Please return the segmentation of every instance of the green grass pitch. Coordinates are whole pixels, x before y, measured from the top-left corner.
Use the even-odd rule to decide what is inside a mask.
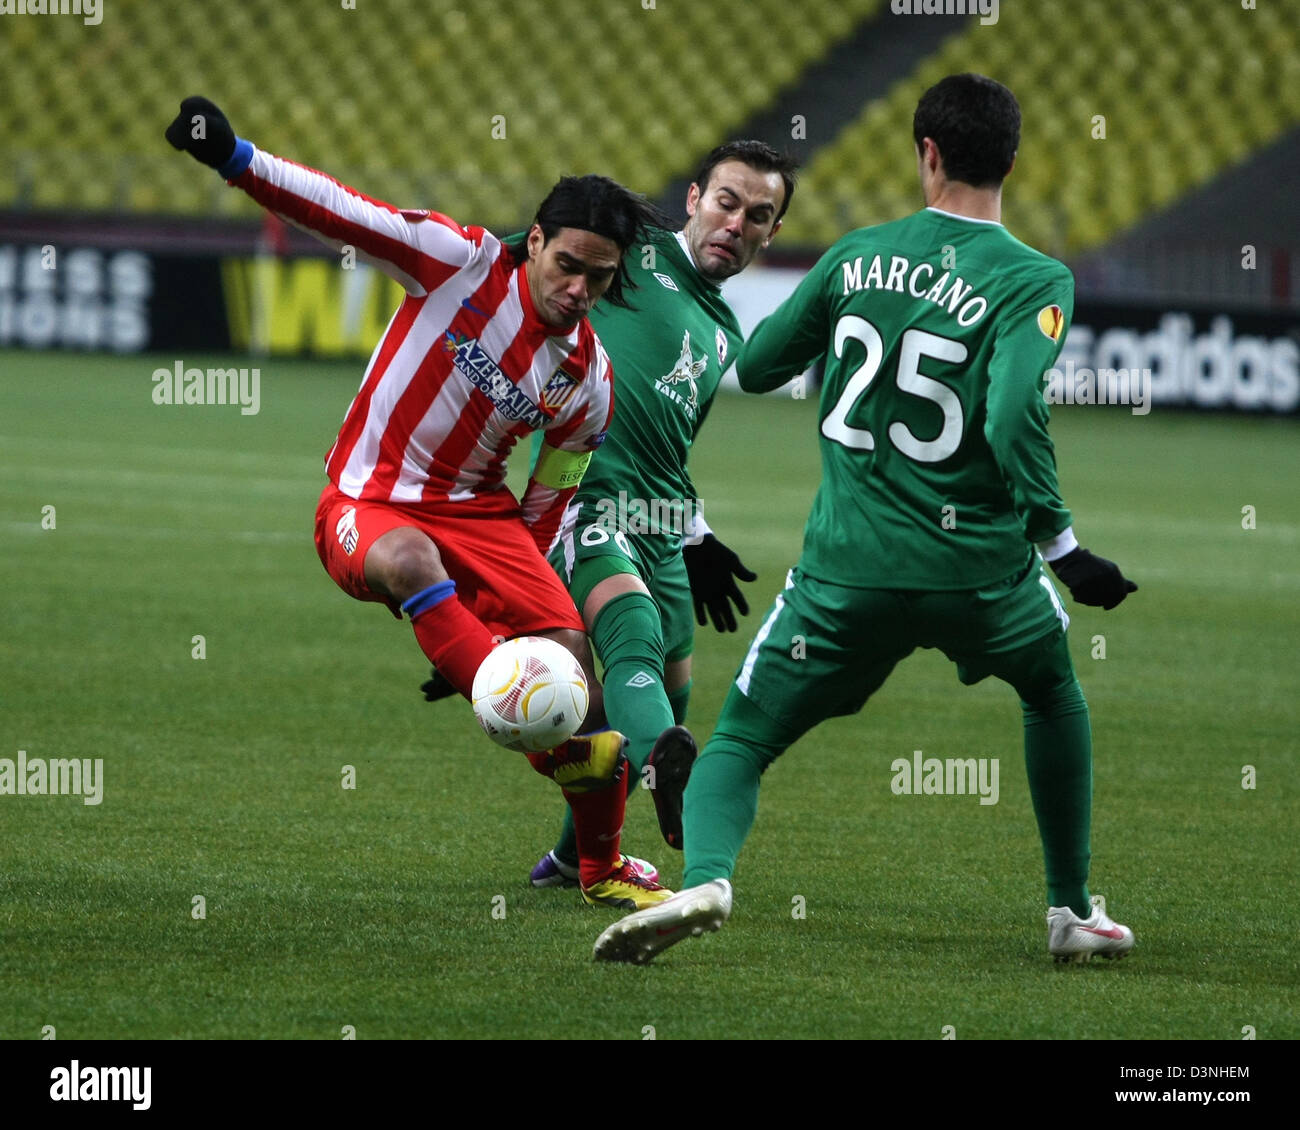
[[[612,915],[582,905],[573,891],[532,891],[525,878],[559,824],[557,790],[480,735],[463,703],[424,704],[417,689],[428,668],[407,626],[340,593],[320,568],[311,539],[322,461],[360,376],[360,366],[262,362],[261,411],[153,405],[150,374],[175,358],[108,358],[0,353],[0,758],[103,758],[103,803],[89,807],[76,797],[0,796],[0,1038],[37,1039],[48,1024],[60,1038],[338,1038],[349,1024],[359,1038],[605,1038],[820,1037],[935,1038],[1107,1038],[1240,1039],[1247,1025],[1262,1039],[1297,1037],[1297,640],[1300,636],[1300,432],[1292,421],[1065,408],[1054,423],[1063,488],[1084,544],[1120,562],[1142,590],[1113,613],[1071,605],[1073,654],[1092,710],[1096,755],[1093,887],[1139,940],[1129,961],[1057,968],[1046,955],[1041,860],[1023,772],[1018,705],[1010,689],[989,682],[964,690],[941,655],[920,652],[904,663],[862,715],[825,724],[767,774],[757,823],[736,873],[737,911],[720,934],[674,948],[648,968],[594,965],[590,945]],[[760,575],[741,634],[699,633],[692,726],[706,738],[739,658],[795,555],[818,474],[814,403],[724,396],[692,462],[711,523]],[[973,796],[894,796],[889,762],[919,748],[928,756],[1000,758],[1000,803],[982,807]],[[660,842],[649,802],[631,803],[625,845],[680,880],[680,859]],[[356,767],[356,789],[341,788],[344,765]]]

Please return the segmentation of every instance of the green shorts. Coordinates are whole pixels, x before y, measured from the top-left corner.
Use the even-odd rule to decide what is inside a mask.
[[[992,674],[1006,680],[1026,699],[1074,675],[1064,640],[1069,617],[1037,557],[1025,571],[982,589],[940,592],[850,588],[820,581],[793,570],[759,630],[739,670],[733,687],[776,724],[774,730],[790,743],[826,718],[857,713],[899,662],[917,648],[937,648],[956,663],[959,680],[969,686]]]
[[[594,586],[610,576],[624,573],[638,576],[646,586],[658,610],[662,627],[666,663],[688,658],[693,649],[695,623],[693,602],[679,536],[630,534],[620,530],[611,531],[606,523],[599,521],[591,504],[580,504],[575,521],[566,521],[548,560],[569,591],[580,613]]]

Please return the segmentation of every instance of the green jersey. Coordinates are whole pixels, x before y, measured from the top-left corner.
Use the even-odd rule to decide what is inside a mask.
[[[689,451],[713,400],[721,377],[743,344],[739,324],[718,287],[699,274],[678,234],[661,230],[643,248],[629,250],[626,263],[637,288],[627,294],[634,310],[598,304],[589,318],[613,364],[615,411],[606,440],[593,456],[574,501],[594,508],[619,528],[635,533],[663,534],[679,544],[683,517],[689,518],[696,505],[695,488],[686,467]]]
[[[1060,352],[1072,313],[1073,278],[1065,266],[1017,241],[1002,225],[927,209],[898,221],[848,233],[825,254],[786,302],[757,327],[737,360],[737,376],[746,391],[772,390],[821,357],[825,366],[819,417],[823,477],[807,524],[800,569],[809,576],[846,586],[940,591],[979,588],[1029,566],[1035,543],[1047,543],[1072,524],[1059,493],[1042,378]]]

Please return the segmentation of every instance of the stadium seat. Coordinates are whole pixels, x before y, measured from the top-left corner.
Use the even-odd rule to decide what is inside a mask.
[[[944,43],[814,157],[802,179],[800,206],[788,218],[782,238],[789,243],[826,245],[846,228],[881,221],[877,199],[915,197],[915,172],[893,146],[925,88],[946,73],[975,69],[999,79],[1017,92],[1024,115],[1021,150],[1006,207],[1007,224],[1029,243],[1062,255],[1104,242],[1149,211],[1204,182],[1300,121],[1300,68],[1296,48],[1300,3],[1292,0],[1248,10],[1210,0],[1150,0],[1140,5],[1114,5],[1093,1],[1069,5],[1004,5],[995,30],[972,24]],[[1106,139],[1093,138],[1093,115],[1106,117]]]
[[[236,5],[175,5],[166,10],[124,1],[98,28],[68,18],[0,20],[0,88],[10,122],[0,146],[0,207],[138,211],[255,217],[255,204],[198,176],[162,144],[160,133],[180,97],[203,91],[228,110],[240,133],[381,197],[437,209],[500,230],[519,227],[545,188],[560,174],[601,171],[653,196],[780,95],[866,16],[890,17],[887,0],[751,0],[729,21],[702,5],[591,4],[588,0],[475,0],[472,19],[461,8],[397,0],[367,0],[352,10],[326,6],[306,21],[299,7],[272,0],[246,0]],[[1300,0],[1271,0],[1252,11],[1218,0],[1149,0],[1132,6],[1084,0],[1072,5],[1004,5],[992,29],[971,20],[858,115],[804,170],[799,205],[786,220],[783,245],[827,246],[847,228],[892,218],[917,199],[906,128],[919,93],[946,73],[974,69],[993,75],[1016,90],[1026,116],[1021,151],[1007,207],[1007,223],[1029,242],[1060,254],[1089,248],[1211,177],[1300,121]],[[750,26],[784,49],[755,58],[743,36]],[[528,65],[558,52],[584,65]],[[1093,138],[1094,115],[1106,117],[1106,139]]]
[[[0,23],[0,89],[9,111],[0,162],[11,171],[0,182],[0,207],[101,209],[256,216],[254,204],[202,181],[161,143],[161,131],[182,96],[203,92],[226,109],[240,132],[271,149],[325,169],[373,194],[429,206],[494,227],[515,227],[526,218],[536,192],[562,172],[603,171],[652,196],[742,123],[885,0],[826,0],[794,6],[783,0],[749,0],[733,21],[692,5],[592,4],[586,0],[475,0],[473,21],[459,8],[397,0],[367,0],[352,10],[327,5],[306,21],[301,7],[272,0],[246,0],[238,5],[173,5],[165,10],[125,1],[97,28],[73,19],[7,19]],[[750,25],[780,39],[784,50],[756,67],[736,35]],[[534,66],[538,51],[591,62]],[[493,115],[505,118],[506,138],[493,138]],[[413,200],[416,190],[439,192],[438,199]],[[292,64],[284,61],[285,44],[293,44]]]

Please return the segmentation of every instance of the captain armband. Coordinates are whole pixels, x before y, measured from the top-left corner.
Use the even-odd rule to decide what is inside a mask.
[[[543,486],[562,491],[578,486],[582,479],[594,453],[589,451],[583,452],[568,451],[543,445],[540,456],[533,472],[533,477],[536,482]]]

